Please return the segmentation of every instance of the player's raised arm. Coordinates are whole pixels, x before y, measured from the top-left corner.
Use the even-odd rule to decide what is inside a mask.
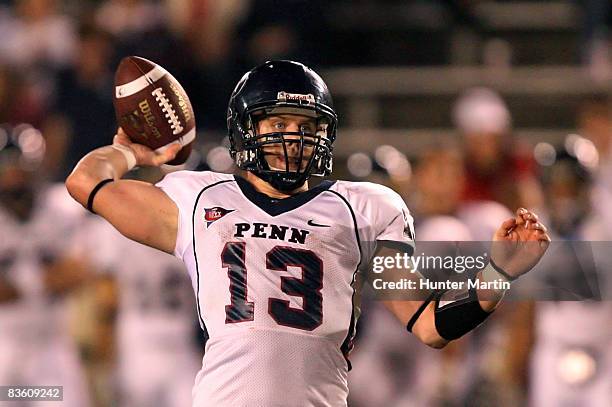
[[[484,289],[479,287],[474,289],[469,297],[458,301],[451,301],[447,304],[441,305],[440,298],[443,293],[431,291],[424,301],[384,301],[384,305],[413,333],[424,343],[435,348],[441,348],[450,341],[459,338],[478,326],[492,313],[503,297],[505,290]],[[506,220],[495,233],[490,263],[474,277],[481,282],[492,282],[496,281],[511,282],[526,273],[535,266],[548,247],[550,240],[545,227],[538,220],[537,215],[522,208],[516,212],[516,217]],[[377,256],[395,256],[388,248],[383,248],[377,252]],[[422,279],[418,273],[407,274],[408,279]],[[406,272],[400,269],[399,273]]]
[[[175,247],[178,223],[178,210],[175,203],[160,189],[149,183],[130,180],[121,180],[122,176],[135,166],[159,166],[173,159],[182,147],[177,144],[158,154],[146,146],[134,143],[133,144],[120,128],[112,146],[101,147],[87,154],[77,165],[66,181],[66,186],[71,196],[85,207],[102,216],[124,235],[131,239],[172,254]]]

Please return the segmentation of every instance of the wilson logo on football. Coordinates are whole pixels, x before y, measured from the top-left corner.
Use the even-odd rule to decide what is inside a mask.
[[[211,208],[205,208],[204,219],[206,223],[207,228],[214,222],[220,219],[226,215],[234,211],[235,210],[228,210],[221,207],[215,207]]]

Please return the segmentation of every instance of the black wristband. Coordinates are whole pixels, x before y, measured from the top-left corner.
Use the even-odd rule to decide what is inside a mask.
[[[106,184],[114,181],[114,179],[110,178],[109,179],[105,179],[101,181],[94,187],[89,195],[87,203],[87,208],[91,213],[96,214],[96,213],[93,209],[93,204],[95,196],[103,186],[107,185]]]
[[[518,277],[514,277],[510,275],[501,268],[494,263],[492,259],[490,259],[490,265],[500,274],[508,280],[510,281],[514,281],[518,279]]]

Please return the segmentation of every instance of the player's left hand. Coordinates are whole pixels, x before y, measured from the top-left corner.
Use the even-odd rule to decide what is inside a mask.
[[[503,222],[493,237],[493,242],[491,252],[491,258],[495,264],[513,278],[517,278],[526,273],[537,264],[547,249],[551,240],[547,232],[547,228],[540,222],[536,214],[524,208],[519,208],[516,212],[516,216]]]

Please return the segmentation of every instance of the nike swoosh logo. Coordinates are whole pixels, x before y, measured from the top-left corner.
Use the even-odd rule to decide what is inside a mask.
[[[312,220],[308,220],[307,224],[311,226],[320,227],[332,227],[329,225],[325,225],[316,223],[311,219]]]

